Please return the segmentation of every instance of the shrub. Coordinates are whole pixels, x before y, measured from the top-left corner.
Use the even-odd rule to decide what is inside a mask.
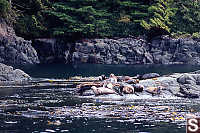
[[[196,32],[192,34],[192,38],[195,39],[200,39],[200,32]]]
[[[173,33],[171,34],[173,38],[177,38],[175,39],[182,38],[191,38],[191,34],[185,32],[181,32],[179,31],[175,33]]]
[[[0,0],[0,17],[6,18],[9,13],[10,9],[11,11],[11,6],[9,2],[6,0]]]

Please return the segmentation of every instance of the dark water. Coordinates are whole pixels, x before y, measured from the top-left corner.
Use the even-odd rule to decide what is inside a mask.
[[[17,90],[13,89],[4,89],[0,90],[0,133],[45,133],[58,132],[62,133],[66,132],[75,133],[92,133],[90,132],[99,133],[185,133],[185,118],[187,114],[193,114],[198,115],[200,111],[199,100],[183,99],[134,99],[134,95],[131,99],[127,98],[122,99],[118,98],[102,97],[97,98],[93,97],[80,97],[75,95],[73,89],[64,88],[42,89],[24,89],[22,88]],[[89,76],[94,76],[104,74],[109,75],[110,73],[114,73],[118,75],[129,75],[133,76],[137,74],[142,74],[150,72],[156,72],[162,74],[167,74],[175,72],[186,72],[198,70],[199,66],[189,66],[173,65],[169,66],[155,65],[144,66],[108,65],[79,65],[75,66],[56,64],[51,66],[46,65],[30,66],[22,68],[32,76],[38,78],[65,78],[76,75]]]
[[[71,65],[59,64],[45,65],[39,64],[41,65],[30,66],[26,66],[22,67],[22,69],[33,77],[42,78],[67,78],[71,76],[96,76],[104,74],[108,76],[111,72],[112,73],[119,75],[126,75],[133,76],[139,74],[143,74],[147,73],[156,72],[160,74],[168,74],[176,72],[178,73],[195,71],[200,69],[200,66],[184,65],[111,65],[91,64],[83,64]]]

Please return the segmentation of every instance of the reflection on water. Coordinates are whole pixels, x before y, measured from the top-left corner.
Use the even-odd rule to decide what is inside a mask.
[[[199,66],[185,65],[111,65],[91,64],[80,64],[76,65],[56,64],[46,65],[44,64],[39,64],[41,65],[26,66],[22,68],[23,70],[29,74],[34,77],[43,78],[67,78],[71,76],[96,76],[104,74],[108,76],[111,72],[117,75],[126,75],[133,76],[139,74],[143,74],[147,73],[156,72],[160,74],[168,74],[176,72],[189,72],[197,70],[200,68]]]
[[[133,96],[127,96],[123,98],[100,96],[102,97],[84,97],[76,96],[74,90],[66,88],[36,89],[4,89],[0,90],[0,133],[25,133],[29,132],[36,133],[45,133],[58,132],[63,133],[67,132],[74,133],[91,133],[89,132],[102,133],[106,132],[113,133],[137,133],[141,132],[152,133],[176,133],[185,132],[185,119],[188,114],[192,116],[193,115],[200,116],[200,104],[199,100],[183,99],[165,99],[155,98],[137,99]],[[133,75],[151,72],[157,72],[161,74],[166,74],[174,72],[185,72],[198,70],[198,66],[179,66],[175,65],[169,66],[132,66],[120,65],[116,66],[112,65],[77,65],[76,67],[68,65],[39,65],[37,66],[25,67],[24,70],[34,77],[61,78],[66,78],[70,76],[80,75],[85,76],[91,76],[114,73],[118,75]]]
[[[130,101],[122,100],[115,101],[111,98],[104,101],[103,97],[97,98],[90,97],[89,98],[74,96],[74,91],[70,91],[66,88],[55,89],[20,89],[8,96],[0,96],[0,132],[4,132],[13,133],[18,132],[23,133],[32,132],[36,133],[41,132],[60,132],[81,133],[96,132],[98,133],[103,132],[116,133],[120,132],[125,133],[137,133],[141,132],[158,133],[174,133],[185,132],[185,121],[186,115],[192,113],[199,116],[199,101],[184,99],[139,99]]]

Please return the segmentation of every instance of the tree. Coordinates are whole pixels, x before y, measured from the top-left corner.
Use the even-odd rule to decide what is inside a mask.
[[[72,1],[72,0],[68,2],[58,2],[54,3],[52,9],[45,11],[45,13],[47,16],[48,20],[55,20],[49,23],[51,32],[52,30],[53,36],[76,36],[77,38],[88,37],[96,36],[101,35],[100,32],[102,30],[108,28],[106,24],[108,20],[109,19],[106,19],[110,14],[103,10],[101,10],[95,9],[95,1],[89,1],[91,0],[86,1],[82,1],[82,3],[76,4],[79,1]]]
[[[31,39],[33,38],[46,37],[50,35],[47,32],[47,25],[46,23],[44,14],[42,12],[48,8],[48,6],[49,2],[46,0],[14,0],[16,1],[12,1],[13,8],[17,13],[18,17],[15,25],[15,29],[16,33],[18,36],[22,36],[26,39]]]
[[[47,0],[16,0],[12,2],[18,13],[18,17],[16,25],[16,32],[19,36],[23,36],[27,39],[42,37],[53,37],[70,38],[76,40],[82,38],[95,38],[99,37],[102,38],[106,37],[110,38],[115,37],[126,37],[130,35],[137,35],[141,34],[142,30],[140,25],[140,21],[148,16],[148,7],[149,1],[143,0],[105,0],[66,0],[49,1]]]
[[[9,12],[11,7],[10,3],[6,0],[0,0],[0,16],[2,17],[6,17],[7,16]]]
[[[11,7],[11,3],[6,0],[0,0],[0,18],[4,18],[5,21],[6,19],[7,24],[12,25],[15,20],[15,13],[12,9]]]
[[[170,33],[170,25],[172,25],[171,18],[171,17],[175,15],[175,11],[176,9],[172,7],[173,0],[157,0],[155,4],[154,4],[148,8],[148,11],[150,15],[151,16],[149,20],[142,20],[141,22],[141,26],[148,30],[151,30],[152,32],[152,29],[161,32],[157,34]]]
[[[189,33],[191,34],[196,32],[200,32],[200,14],[200,2],[197,0],[186,0],[182,1],[177,1],[173,3],[173,6],[178,8],[176,15],[172,18],[173,24],[172,26],[173,32],[182,32]]]

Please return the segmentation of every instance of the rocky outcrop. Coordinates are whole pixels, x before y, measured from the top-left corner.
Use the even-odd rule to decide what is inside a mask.
[[[14,69],[13,67],[5,65],[5,64],[0,63],[0,81],[2,84],[2,81],[22,81],[29,80],[31,77],[27,74],[21,70],[19,69]]]
[[[130,86],[132,85],[134,88],[135,93],[131,94],[127,94],[129,95],[124,97],[140,98],[138,99],[148,98],[150,99],[154,97],[155,98],[165,98],[169,99],[180,98],[199,98],[200,96],[200,75],[198,70],[197,72],[189,73],[176,73],[168,75],[164,75],[160,76],[160,75],[156,73],[151,73],[138,76],[140,77],[136,76],[134,77],[134,81],[136,78],[138,82],[125,82],[121,80],[118,81],[118,84]],[[99,87],[99,84],[87,84],[88,82],[87,83],[81,82],[82,84],[77,86],[77,90],[76,92],[84,96],[93,95],[94,95],[95,91],[91,91],[91,87],[94,86]],[[87,81],[88,79],[92,79],[97,82],[98,78],[98,77],[88,77],[81,78],[80,76],[78,81]],[[119,79],[123,76],[118,76]],[[122,93],[116,95],[124,96],[120,94]],[[107,94],[103,92],[102,90],[102,93]],[[103,82],[105,81],[100,81]],[[116,93],[111,93],[114,94]]]
[[[153,56],[154,62],[154,63],[163,64],[176,64],[174,63],[183,64],[188,64],[199,65],[200,63],[200,42],[192,40],[193,39],[172,39],[165,37],[161,38],[158,38],[153,40],[151,44],[150,51],[151,55]]]
[[[148,79],[142,80],[141,79],[140,84],[144,85],[145,88],[152,87],[157,87],[161,86],[161,95],[168,96],[176,96],[186,98],[199,98],[200,96],[200,74],[197,74],[197,72],[192,72],[194,73],[186,73],[180,74],[182,73],[177,73],[170,75],[166,75],[158,77],[155,79]]]
[[[190,39],[173,39],[166,37],[160,38],[154,38],[151,44],[142,39],[127,38],[115,39],[117,40],[111,39],[101,39],[87,40],[80,43],[76,43],[75,47],[75,51],[72,56],[72,62],[76,62],[108,64],[195,64],[200,65],[200,42],[195,41]]]
[[[14,31],[13,28],[9,27],[4,21],[0,19],[0,62],[5,64],[16,65],[34,64],[39,63],[39,59],[38,58],[37,53],[33,47],[31,46],[32,42],[30,41],[24,40],[23,38],[19,37],[16,36]]]
[[[160,75],[157,73],[147,73],[149,74],[145,74],[141,76],[141,79],[146,79],[159,77]]]
[[[147,43],[144,39],[132,38],[108,39],[86,39],[78,41],[75,43],[69,43],[65,41],[59,41],[55,39],[39,39],[35,40],[33,45],[39,54],[40,60],[43,63],[61,62],[64,63],[84,63],[107,64],[187,64],[200,65],[200,42],[189,39],[172,39],[168,37],[162,37],[154,38],[151,43]]]
[[[111,39],[104,39],[84,40],[84,41],[80,43],[76,43],[75,47],[75,51],[72,56],[72,62],[78,63],[81,62],[89,63],[108,64],[136,64],[153,63],[153,58],[150,54],[145,47],[147,43],[143,40],[138,40],[130,38],[123,38],[121,39],[115,39],[117,40]]]

